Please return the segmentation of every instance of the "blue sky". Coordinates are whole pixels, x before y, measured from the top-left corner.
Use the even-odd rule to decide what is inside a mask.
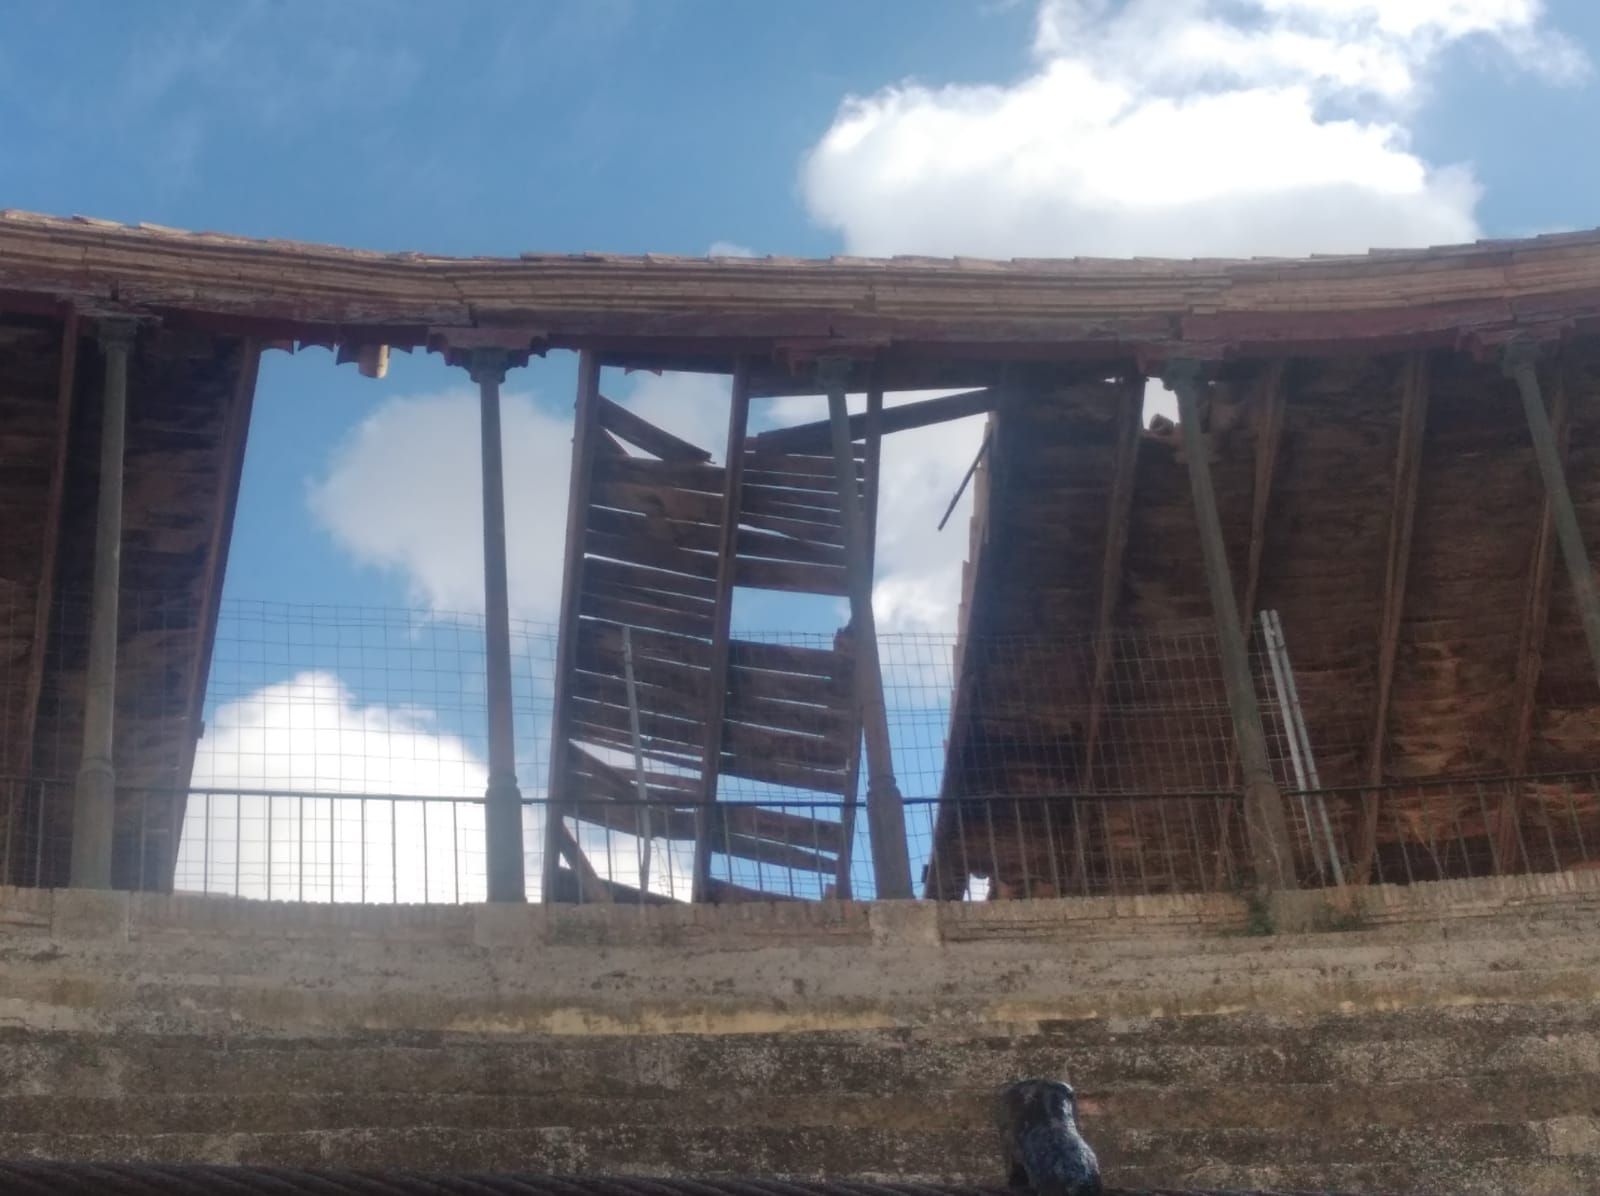
[[[474,0],[470,3],[279,0],[66,0],[8,5],[0,43],[0,206],[391,250],[510,255],[524,250],[705,253],[715,244],[764,253],[1178,254],[1306,253],[1599,225],[1600,7],[1584,0],[1126,0]],[[429,355],[396,356],[389,378],[371,382],[316,351],[265,359],[227,588],[234,599],[470,609],[475,601],[475,419],[462,377]],[[878,609],[889,627],[949,632],[965,539],[963,513],[941,537],[931,530],[977,445],[972,421],[900,442],[888,462]],[[514,601],[528,619],[551,615],[571,391],[573,361],[558,357],[517,374],[507,401]],[[608,379],[613,395],[708,443],[723,423],[717,386],[671,379]],[[758,602],[740,612],[747,625],[823,627],[829,614]],[[395,695],[348,679],[355,703],[384,704]],[[807,418],[799,404],[767,417]]]

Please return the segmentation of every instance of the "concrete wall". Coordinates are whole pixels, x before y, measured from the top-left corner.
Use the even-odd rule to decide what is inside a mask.
[[[0,1157],[113,1158],[681,1173],[758,1173],[997,1180],[984,1103],[996,1084],[1022,1074],[1064,1074],[1081,1088],[1087,1132],[1118,1184],[1333,1187],[1351,1191],[1587,1193],[1600,1187],[1600,873],[1371,889],[1342,911],[1300,894],[1254,912],[1232,897],[1148,898],[987,903],[624,908],[292,906],[214,899],[0,889]]]

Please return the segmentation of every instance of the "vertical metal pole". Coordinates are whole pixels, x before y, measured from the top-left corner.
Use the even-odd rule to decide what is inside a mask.
[[[638,862],[638,889],[642,905],[648,889],[653,831],[648,803],[649,799],[640,726],[639,708],[632,647],[631,627],[625,624],[622,628],[622,638],[625,682],[629,711],[631,740],[634,758],[636,794],[639,803],[638,818],[639,835]]]
[[[1200,425],[1199,405],[1200,371],[1196,361],[1173,361],[1164,380],[1177,395],[1180,428],[1186,453],[1206,575],[1218,637],[1222,669],[1245,787],[1244,802],[1247,829],[1258,884],[1265,889],[1293,889],[1296,885],[1287,821],[1278,789],[1272,776],[1265,735],[1234,594],[1209,467],[1208,446]]]
[[[846,569],[853,630],[856,642],[856,681],[865,739],[868,773],[866,801],[877,899],[911,899],[912,887],[903,803],[895,778],[872,604],[872,543],[860,509],[846,395],[849,362],[819,361],[819,378],[828,393],[833,451],[847,559]]]
[[[1600,597],[1562,465],[1559,447],[1543,400],[1536,369],[1537,347],[1526,342],[1508,346],[1504,360],[1505,372],[1518,384],[1536,456],[1549,498],[1554,527],[1566,566],[1596,674],[1600,679]]]
[[[104,401],[102,415],[101,452],[88,668],[84,714],[83,754],[75,788],[69,883],[74,887],[111,888],[115,811],[114,730],[128,364],[135,328],[131,320],[105,320],[100,323],[99,336],[105,355]]]
[[[500,389],[509,361],[505,350],[477,349],[471,353],[469,370],[480,391],[486,664],[489,775],[485,800],[487,895],[491,902],[520,902],[526,900],[522,848],[522,804],[515,771],[515,762],[500,407]]]

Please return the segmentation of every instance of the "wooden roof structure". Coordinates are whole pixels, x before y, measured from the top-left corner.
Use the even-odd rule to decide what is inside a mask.
[[[569,531],[569,626],[558,683],[568,757],[554,783],[620,799],[638,780],[584,747],[620,747],[618,636],[629,628],[655,754],[647,795],[706,790],[707,767],[830,778],[810,791],[843,794],[857,749],[849,647],[757,659],[727,633],[727,591],[746,584],[840,594],[846,537],[827,443],[749,442],[734,428],[722,465],[599,398],[602,367],[702,370],[737,378],[736,400],[816,391],[819,360],[853,361],[852,389],[977,388],[948,411],[995,410],[963,622],[966,648],[1028,628],[1066,640],[1196,621],[1207,611],[1175,443],[1137,427],[1140,383],[1176,358],[1209,362],[1206,407],[1228,547],[1245,607],[1279,610],[1292,644],[1314,636],[1322,654],[1296,649],[1308,707],[1362,708],[1363,734],[1340,733],[1323,781],[1589,762],[1588,707],[1548,696],[1587,680],[1555,647],[1570,644],[1574,623],[1553,558],[1540,489],[1494,358],[1511,341],[1559,344],[1560,419],[1580,508],[1600,512],[1589,434],[1590,342],[1600,331],[1600,230],[1441,248],[1287,260],[708,259],[590,254],[463,259],[345,249],[0,211],[0,438],[11,519],[0,555],[0,599],[10,603],[7,645],[25,684],[6,698],[5,767],[26,778],[72,757],[75,662],[49,646],[88,560],[72,519],[92,519],[96,353],[84,336],[105,316],[144,320],[133,385],[124,589],[172,591],[192,617],[166,612],[143,631],[125,611],[119,754],[130,753],[123,775],[182,782],[199,708],[259,350],[318,343],[374,373],[390,349],[584,351],[579,470]],[[958,797],[975,767],[1048,731],[1082,760],[1086,725],[1106,745],[1137,740],[1104,698],[1066,699],[1060,719],[1017,727],[970,697],[986,691],[981,653],[964,652],[948,774]],[[841,857],[828,832],[750,813],[750,858]],[[851,425],[860,494],[875,495],[875,444],[897,410]],[[141,672],[138,635],[159,636],[167,659],[187,662],[158,676]],[[1082,778],[1047,768],[1030,780],[1018,753],[1004,786],[1076,785]],[[189,720],[142,729],[136,713],[159,705]],[[1089,653],[1088,688],[1112,666]],[[1124,786],[1176,784],[1129,774]]]

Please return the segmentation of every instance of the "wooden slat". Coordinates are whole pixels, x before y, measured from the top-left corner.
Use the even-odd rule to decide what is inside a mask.
[[[604,725],[573,720],[569,746],[576,746],[585,742],[621,752],[633,753],[634,743],[630,730],[621,730],[613,725]],[[646,739],[641,742],[644,759],[674,768],[693,769],[699,766],[699,750],[671,741]],[[615,719],[608,719],[608,723],[614,723]]]
[[[608,763],[581,746],[573,745],[569,758],[571,762],[571,775],[586,779],[593,787],[597,797],[624,802],[635,801],[637,797],[635,777],[620,767]],[[699,777],[647,770],[645,775],[648,796],[667,804],[688,804],[697,800]]]
[[[621,541],[649,543],[694,551],[716,552],[720,532],[717,526],[653,516],[648,516],[592,506],[587,515],[587,526],[590,531],[612,536]]]
[[[723,506],[719,498],[665,484],[653,485],[640,482],[603,482],[592,486],[592,506],[613,509],[709,526],[714,529],[721,525]]]
[[[1123,564],[1132,510],[1143,407],[1144,378],[1136,375],[1119,397],[1115,458],[1107,509],[1106,536],[1102,556],[1101,581],[1095,628],[1089,706],[1085,729],[1083,770],[1079,782],[1083,788],[1093,788],[1095,763],[1110,663],[1111,636],[1123,581]]]
[[[846,740],[854,723],[848,712],[844,709],[772,700],[741,693],[729,695],[726,717],[731,721],[807,734]]]
[[[702,695],[644,684],[638,677],[636,668],[636,686],[641,713],[646,710],[676,717],[698,721],[703,716],[704,704]],[[580,671],[574,674],[573,695],[578,698],[602,702],[624,709],[629,705],[625,681],[618,677]]]
[[[741,527],[737,534],[737,552],[741,559],[767,559],[802,564],[816,564],[843,568],[845,559],[843,547],[833,547]]]
[[[598,416],[600,426],[631,444],[666,461],[685,463],[702,463],[710,461],[711,453],[655,426],[628,409],[602,396],[599,401]]]
[[[595,463],[594,480],[595,484],[628,483],[649,486],[667,486],[720,498],[724,482],[724,470],[721,466],[658,461],[641,458],[601,459]]]
[[[826,678],[845,677],[847,682],[850,665],[848,655],[828,649],[769,643],[736,639],[731,644],[730,658],[734,667],[800,674]]]
[[[680,744],[698,750],[703,741],[703,720],[699,718],[684,718],[641,708],[639,713],[641,734],[647,739],[662,744]],[[575,690],[570,710],[575,723],[625,734],[631,733],[629,711],[626,705],[618,706],[577,695]]]
[[[803,474],[746,469],[746,484],[781,490],[804,492],[807,497],[802,500],[833,509],[837,507],[838,488],[833,476],[821,477]],[[865,485],[858,470],[857,477],[857,495],[864,497]]]
[[[585,563],[585,577],[607,585],[689,597],[709,603],[715,599],[715,583],[681,574],[652,569],[642,566],[596,558]]]
[[[741,495],[741,514],[759,514],[819,524],[829,528],[841,527],[837,505],[829,507],[811,505],[805,500],[809,498],[809,492],[798,492],[767,488],[745,487]]]
[[[746,510],[740,513],[739,520],[744,526],[775,533],[812,543],[843,548],[843,529],[837,524],[828,524],[757,513]]]
[[[1539,522],[1533,548],[1522,617],[1506,758],[1506,772],[1513,777],[1526,774],[1553,587],[1557,550],[1552,503],[1548,491],[1541,487],[1542,496]],[[1494,858],[1498,872],[1507,873],[1516,870],[1515,856],[1521,811],[1521,786],[1509,785],[1499,807],[1494,834]],[[1551,399],[1550,419],[1560,461],[1565,465],[1569,438],[1569,405],[1564,373],[1558,375]]]
[[[721,766],[722,773],[754,781],[818,792],[837,796],[842,793],[843,777],[841,772],[820,769],[759,756],[736,756],[724,754]]]
[[[719,816],[728,836],[718,838],[712,845],[713,851],[782,866],[795,866],[811,869],[819,853],[836,854],[841,837],[839,823],[737,803],[729,803],[719,808]],[[652,836],[690,842],[694,839],[695,817],[691,802],[641,804],[637,802],[597,796],[589,798],[571,812],[575,818],[635,835],[641,827],[640,812],[649,810]],[[795,849],[809,853],[803,863],[790,853]]]
[[[1252,519],[1245,580],[1239,608],[1247,630],[1254,617],[1259,589],[1272,490],[1284,424],[1284,381],[1285,363],[1281,358],[1268,363],[1257,392],[1259,405],[1256,424],[1255,469],[1252,494]]]
[[[688,665],[702,671],[708,666],[710,657],[709,647],[704,640],[648,631],[633,632],[632,639],[635,658],[641,665],[663,662],[674,665]],[[616,675],[621,676],[622,648],[621,629],[614,626],[586,621],[580,629],[579,644],[583,651],[616,663]]]
[[[722,738],[727,752],[739,756],[761,753],[774,760],[807,765],[830,770],[843,768],[846,761],[847,745],[840,739],[834,740],[726,720]]]
[[[586,591],[580,602],[580,611],[583,616],[632,627],[690,636],[709,636],[712,622],[709,612],[691,613],[671,610],[652,604],[632,601]]]
[[[882,413],[880,428],[882,433],[890,433],[985,413],[993,410],[998,400],[999,391],[986,388],[889,408]],[[763,452],[827,448],[831,442],[830,422],[823,420],[767,432],[756,438],[754,447]],[[860,414],[849,417],[849,434],[854,441],[864,436],[867,416]]]
[[[836,471],[834,459],[831,454],[806,455],[753,450],[746,452],[745,463],[747,471],[796,475],[827,479],[832,490]],[[857,471],[858,479],[865,477],[866,450],[863,446],[859,449]]]
[[[711,604],[698,598],[629,586],[620,586],[598,581],[591,575],[586,586],[586,594],[605,597],[624,602],[657,606],[669,611],[709,618],[712,610]]]
[[[1390,704],[1411,554],[1411,546],[1426,424],[1428,393],[1427,360],[1423,352],[1410,353],[1404,362],[1395,482],[1392,492],[1382,614],[1378,631],[1379,647],[1375,696],[1366,760],[1367,783],[1376,786],[1383,780]],[[1355,883],[1366,883],[1377,849],[1379,798],[1374,793],[1364,796],[1361,836],[1354,868]]]
[[[741,701],[750,698],[799,703],[831,709],[850,709],[848,682],[840,683],[829,679],[735,667],[730,672],[729,687],[731,695]]]
[[[709,580],[715,579],[716,558],[709,554],[675,548],[670,545],[615,536],[590,530],[582,539],[587,554],[605,557],[624,563],[641,565]]]
[[[772,561],[741,557],[736,562],[734,575],[735,585],[760,589],[830,596],[847,596],[848,590],[844,568],[830,566]]]

